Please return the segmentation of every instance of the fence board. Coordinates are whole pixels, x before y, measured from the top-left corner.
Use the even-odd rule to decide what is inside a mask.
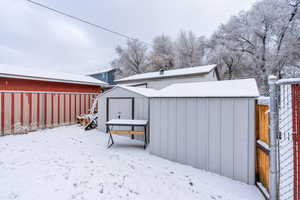
[[[269,144],[269,106],[267,105],[261,105],[257,104],[256,107],[256,139],[261,143],[265,143],[267,147]],[[268,147],[267,149],[260,145],[257,145],[256,155],[257,155],[256,169],[257,173],[257,182],[260,182],[268,191],[269,187],[269,162]]]
[[[97,94],[85,93],[62,93],[40,92],[2,91],[0,91],[0,135],[21,134],[36,130],[40,128],[50,128],[66,124],[72,124],[76,123],[76,114],[82,113],[83,114],[87,114],[92,104],[91,99],[92,101],[91,95],[95,95]]]

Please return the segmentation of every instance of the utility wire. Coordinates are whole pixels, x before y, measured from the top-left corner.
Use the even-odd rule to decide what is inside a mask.
[[[77,17],[73,15],[68,14],[59,10],[49,7],[43,4],[39,3],[35,1],[29,0],[24,0],[26,1],[37,6],[42,7],[57,14],[59,14],[73,19],[89,25],[107,32],[109,32],[113,34],[117,35],[124,38],[128,40],[134,40],[134,38],[119,32],[113,30],[97,24],[93,23],[81,18]],[[151,46],[151,44],[147,42],[140,40],[142,42],[146,44]]]

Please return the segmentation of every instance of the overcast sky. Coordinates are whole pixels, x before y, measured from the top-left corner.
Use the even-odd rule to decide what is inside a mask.
[[[0,0],[0,63],[8,64],[16,66],[32,68],[62,71],[66,72],[83,73],[90,72],[99,69],[109,67],[109,63],[114,57],[114,48],[119,44],[124,44],[125,40],[110,33],[104,32],[84,24],[50,12],[44,9],[31,4],[24,0]],[[233,15],[237,14],[239,11],[249,9],[256,0],[111,0],[107,1],[91,0],[80,1],[68,0],[34,0],[36,1],[90,21],[145,41],[151,42],[154,36],[162,34],[166,34],[175,38],[180,30],[191,30],[198,35],[210,36],[213,32],[221,23],[225,23]]]

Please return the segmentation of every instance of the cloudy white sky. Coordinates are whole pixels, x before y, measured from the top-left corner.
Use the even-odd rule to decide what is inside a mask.
[[[24,0],[0,0],[0,63],[29,68],[53,70],[68,72],[81,73],[90,72],[99,69],[108,67],[110,62],[114,57],[114,48],[119,44],[124,44],[125,40],[110,33],[104,32],[84,24],[50,12],[44,9],[31,4]],[[85,19],[94,23],[107,27],[139,39],[150,42],[155,35],[166,34],[175,38],[180,30],[192,30],[198,35],[210,36],[213,32],[221,23],[225,23],[230,17],[242,10],[249,9],[256,0],[150,0],[111,0],[107,1],[91,0],[80,1],[68,0],[34,0],[36,1]]]

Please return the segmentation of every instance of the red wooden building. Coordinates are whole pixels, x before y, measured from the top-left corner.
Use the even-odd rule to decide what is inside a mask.
[[[108,84],[94,78],[88,76],[63,73],[49,73],[33,71],[18,71],[8,68],[1,68],[0,73],[0,135],[15,134],[22,133],[42,128],[47,128],[67,124],[71,124],[76,122],[76,116],[80,114],[88,113],[92,105],[94,99],[98,94],[102,92],[102,87]]]

